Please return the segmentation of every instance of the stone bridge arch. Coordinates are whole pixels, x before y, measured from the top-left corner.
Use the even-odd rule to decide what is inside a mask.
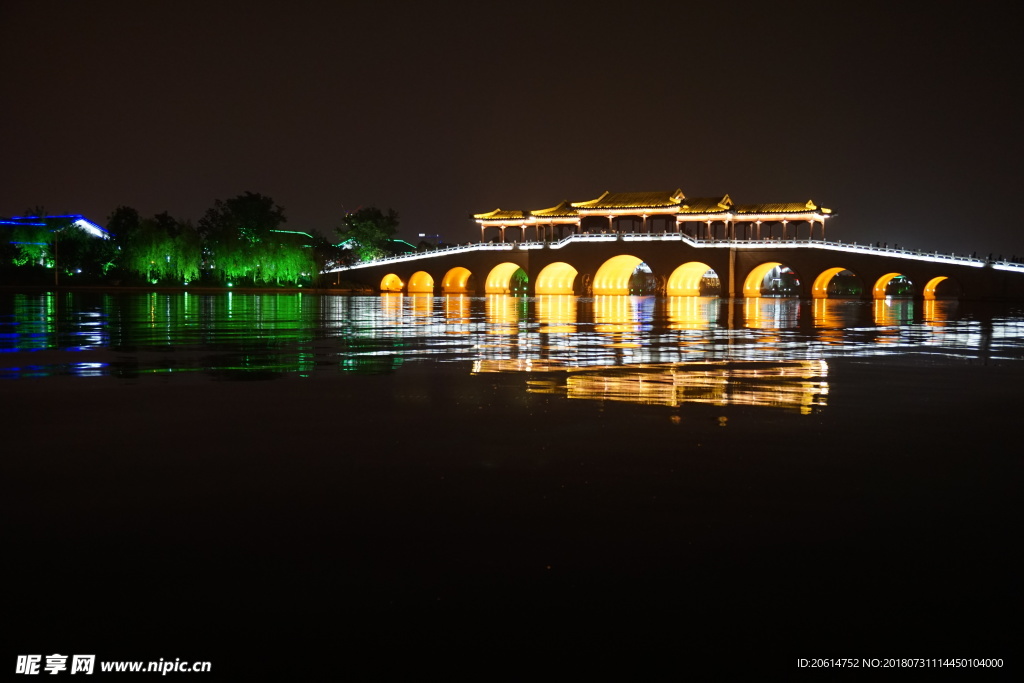
[[[416,293],[429,294],[434,294],[434,277],[427,272],[421,270],[413,273],[409,280],[407,288],[408,293],[412,294]]]
[[[845,269],[860,279],[860,296],[868,299],[876,297],[875,284],[894,273],[906,276],[913,285],[912,296],[922,299],[957,297],[971,299],[1024,297],[1024,269],[965,258],[894,251],[889,252],[833,243],[775,243],[771,241],[691,242],[679,235],[641,235],[634,237],[590,234],[558,243],[534,243],[523,245],[481,245],[400,258],[343,269],[345,279],[383,291],[397,291],[399,287],[409,293],[440,293],[445,275],[460,267],[475,275],[475,285],[467,278],[464,293],[475,296],[486,293],[491,272],[498,268],[497,282],[489,286],[501,289],[513,263],[528,276],[528,294],[585,294],[590,283],[606,286],[597,275],[604,264],[615,257],[632,257],[647,265],[671,294],[695,293],[693,285],[700,267],[688,264],[705,264],[720,276],[722,296],[755,296],[750,278],[754,270],[770,262],[788,267],[800,280],[799,297],[816,299],[829,296],[827,286]]]
[[[574,288],[579,272],[568,263],[557,261],[547,265],[537,275],[535,289],[536,295],[559,295],[574,294]]]
[[[487,295],[518,293],[521,283],[528,283],[528,276],[519,264],[507,261],[494,266],[489,272],[485,281],[484,291]]]
[[[781,261],[767,261],[757,265],[749,271],[743,279],[742,296],[746,298],[758,298],[766,295],[763,291],[766,279],[774,272],[778,273],[780,291],[793,291],[792,297],[800,297],[803,293],[802,280],[796,271]],[[785,278],[787,282],[783,282],[784,276],[792,273],[792,282],[788,281],[791,278]]]

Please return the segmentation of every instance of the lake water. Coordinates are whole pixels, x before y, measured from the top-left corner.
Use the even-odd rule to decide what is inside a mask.
[[[49,292],[0,296],[0,378],[21,379],[59,376],[135,378],[192,375],[215,379],[265,379],[390,372],[408,363],[426,362],[446,372],[459,372],[449,363],[463,363],[465,372],[574,373],[629,368],[686,370],[692,364],[811,362],[839,357],[924,356],[966,360],[1005,361],[1024,359],[1024,313],[1020,307],[970,306],[953,301],[886,300],[882,301],[763,299],[733,301],[692,297],[536,297],[322,296],[298,293],[278,294],[109,294]]]
[[[296,293],[191,293],[0,292],[0,409],[5,429],[5,517],[17,559],[10,622],[21,625],[13,645],[21,654],[89,647],[112,659],[193,658],[239,674],[275,666],[316,675],[388,664],[367,658],[365,648],[379,643],[449,654],[446,671],[470,666],[454,653],[468,647],[497,656],[503,671],[532,670],[543,652],[561,649],[596,664],[619,655],[668,662],[679,675],[691,670],[695,652],[723,652],[762,671],[792,671],[797,657],[1009,657],[1015,632],[1001,624],[1021,606],[1019,396],[1024,367],[1024,307],[954,302],[618,297],[354,297]]]

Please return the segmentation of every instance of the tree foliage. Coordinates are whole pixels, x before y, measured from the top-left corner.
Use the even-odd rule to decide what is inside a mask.
[[[165,212],[148,219],[141,219],[136,227],[129,229],[127,238],[120,239],[122,252],[121,261],[123,266],[152,282],[167,280],[187,282],[199,278],[202,256],[202,244],[198,231],[188,222],[179,222]]]
[[[50,256],[52,233],[46,225],[19,225],[14,228],[11,235],[11,243],[17,248],[17,255],[14,262],[20,266],[31,264],[44,264]]]
[[[386,214],[376,207],[366,207],[345,215],[342,225],[336,230],[343,240],[351,240],[354,245],[353,250],[359,260],[364,262],[392,254],[391,242],[399,225],[398,213],[389,208]]]
[[[139,228],[141,220],[140,216],[137,210],[128,206],[118,206],[111,214],[108,218],[106,228],[118,245],[122,246],[130,240],[134,232]]]
[[[135,277],[151,283],[240,282],[279,284],[316,280],[322,270],[341,264],[350,255],[321,236],[282,229],[286,221],[284,210],[266,195],[247,192],[234,198],[216,201],[196,225],[176,219],[165,211],[145,219],[131,206],[118,206],[108,217],[106,228],[112,239],[96,238],[74,224],[74,219],[47,217],[41,207],[30,211],[25,217],[42,217],[13,227],[0,250],[1,265],[8,272],[28,273],[34,267],[42,273],[56,265],[63,273],[103,275],[116,266],[123,276]],[[381,253],[386,253],[388,240],[397,227],[397,213],[368,209],[345,217],[351,228],[371,249],[382,244]]]
[[[225,201],[216,200],[214,207],[208,210],[199,222],[198,228],[205,241],[212,247],[220,243],[245,242],[252,244],[268,239],[272,231],[280,228],[286,221],[283,209],[275,204],[272,198],[260,194],[248,192]]]
[[[210,259],[210,265],[227,281],[250,277],[254,283],[258,281],[296,281],[302,273],[309,274],[312,262],[308,254],[301,254],[302,247],[284,233],[277,232],[286,221],[284,210],[269,197],[257,193],[247,192],[226,201],[218,200],[199,222],[199,230]]]
[[[53,231],[53,243],[54,265],[67,275],[103,276],[113,266],[117,256],[117,246],[109,240],[95,237],[80,227],[69,221],[66,225]]]

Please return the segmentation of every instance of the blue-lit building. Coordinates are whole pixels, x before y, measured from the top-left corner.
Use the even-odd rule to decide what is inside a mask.
[[[91,235],[99,238],[108,239],[112,236],[106,229],[99,225],[78,214],[69,214],[65,215],[27,216],[7,218],[0,218],[0,240],[10,241],[10,231],[18,227],[46,227],[56,221],[67,221]]]

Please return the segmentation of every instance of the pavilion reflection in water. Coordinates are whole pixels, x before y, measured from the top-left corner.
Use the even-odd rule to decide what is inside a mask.
[[[541,295],[532,298],[490,294],[486,297],[388,294],[377,297],[318,296],[301,293],[224,293],[57,294],[51,293],[13,293],[0,298],[0,377],[180,375],[199,372],[221,378],[268,378],[332,374],[391,372],[410,360],[474,362],[480,371],[559,371],[567,374],[560,390],[571,396],[598,395],[617,401],[629,396],[663,404],[691,401],[820,406],[822,399],[763,398],[770,394],[807,393],[804,388],[761,386],[738,371],[743,363],[765,377],[765,363],[776,364],[779,384],[792,362],[913,352],[976,358],[1021,357],[1022,323],[1015,313],[991,319],[958,313],[956,301],[922,301],[894,298],[869,302],[828,299],[678,297]],[[719,383],[703,377],[707,372],[725,379]]]
[[[561,373],[565,379],[533,379],[526,381],[530,393],[555,394],[577,399],[608,400],[654,405],[677,406],[688,403],[719,405],[745,405],[791,409],[806,414],[826,405],[828,364],[823,360],[772,362],[716,362],[641,364],[625,367],[567,367],[556,364],[526,360],[481,360],[474,364],[473,373],[504,372]]]

